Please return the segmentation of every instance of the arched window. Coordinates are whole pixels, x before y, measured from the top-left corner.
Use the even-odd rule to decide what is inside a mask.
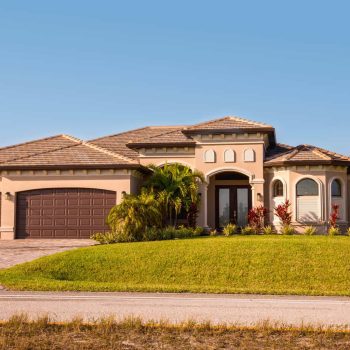
[[[231,149],[226,149],[224,152],[224,162],[235,162],[235,152]]]
[[[297,196],[318,196],[319,194],[319,190],[318,185],[315,180],[309,179],[304,179],[300,181],[299,181],[297,185]]]
[[[306,178],[299,181],[296,186],[297,206],[297,220],[304,222],[315,222],[320,220],[321,214],[321,206],[319,192],[319,187],[318,183],[314,180],[309,178]]]
[[[273,197],[283,197],[284,193],[283,192],[283,184],[281,180],[276,180],[273,185]]]
[[[214,150],[210,149],[204,152],[204,162],[210,163],[214,163],[216,159],[216,155]]]
[[[246,149],[244,152],[244,161],[247,162],[254,162],[255,160],[255,153],[253,149]]]
[[[342,197],[342,187],[341,183],[339,179],[334,179],[331,185],[331,193],[332,197]]]

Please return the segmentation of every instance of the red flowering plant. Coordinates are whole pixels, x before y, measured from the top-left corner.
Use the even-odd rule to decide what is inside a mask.
[[[249,210],[248,215],[248,219],[249,225],[255,232],[256,233],[260,233],[262,230],[264,226],[265,218],[268,212],[268,210],[262,205],[257,207],[256,207]]]
[[[337,221],[339,218],[339,205],[335,204],[332,204],[332,210],[329,219],[329,224],[330,228],[336,228],[337,226]]]
[[[285,200],[285,202],[281,204],[280,204],[274,209],[275,213],[275,214],[279,219],[283,227],[286,227],[291,225],[292,217],[292,213],[290,210],[291,204],[289,200]]]

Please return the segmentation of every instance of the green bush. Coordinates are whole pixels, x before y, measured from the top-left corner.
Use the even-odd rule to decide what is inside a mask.
[[[154,194],[144,190],[137,196],[131,194],[125,195],[121,203],[112,208],[107,218],[107,222],[112,232],[121,237],[122,241],[142,241],[144,233],[147,228],[157,227],[161,227],[162,216],[161,213],[159,203]]]
[[[197,226],[193,231],[193,235],[197,237],[197,236],[201,236],[205,234],[205,231],[203,227]]]
[[[241,230],[241,234],[244,235],[252,235],[256,234],[256,232],[254,228],[248,225],[244,227]]]
[[[286,226],[282,226],[281,230],[280,228],[280,233],[284,235],[292,235],[296,233],[296,232],[293,226],[291,225],[284,225]]]
[[[339,227],[330,227],[328,231],[328,235],[331,236],[341,235],[341,231]]]
[[[204,229],[201,227],[192,228],[183,226],[176,228],[172,226],[169,226],[163,229],[160,229],[156,227],[146,227],[143,232],[142,237],[139,241],[148,241],[165,240],[178,239],[189,238],[199,236],[204,233]],[[137,241],[131,237],[128,232],[120,230],[115,231],[117,232],[97,233],[93,234],[91,238],[103,244],[119,243],[124,242],[130,242]]]
[[[237,225],[231,223],[227,224],[223,229],[223,232],[224,236],[231,236],[237,233],[238,228]]]
[[[108,232],[104,233],[94,233],[90,238],[102,244],[110,244],[119,242],[120,237],[118,237],[118,234],[114,232]]]
[[[263,234],[268,235],[274,234],[275,232],[272,226],[270,225],[266,226],[263,229]]]
[[[162,239],[162,235],[160,229],[159,229],[155,227],[148,227],[150,228],[146,228],[143,233],[143,241],[151,241],[160,240]]]
[[[304,234],[307,235],[315,235],[317,231],[315,227],[313,226],[307,226],[306,228],[305,226]]]

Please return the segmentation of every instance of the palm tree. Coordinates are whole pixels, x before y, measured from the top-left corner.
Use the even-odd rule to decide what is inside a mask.
[[[110,212],[107,218],[107,222],[113,232],[122,234],[126,236],[127,240],[133,240],[140,241],[145,230],[145,229],[153,227],[161,227],[162,216],[159,202],[156,198],[154,193],[144,190],[138,195],[134,195],[126,194],[120,204],[113,207]]]
[[[159,167],[152,165],[149,166],[153,173],[152,174],[146,183],[146,187],[156,194],[162,209],[163,219],[163,225],[167,219],[174,227],[177,223],[177,218],[182,209],[189,213],[191,208],[195,206],[197,207],[199,202],[199,196],[198,191],[200,183],[204,182],[204,175],[200,172],[191,170],[190,167],[178,163],[170,164],[166,163],[163,167]]]

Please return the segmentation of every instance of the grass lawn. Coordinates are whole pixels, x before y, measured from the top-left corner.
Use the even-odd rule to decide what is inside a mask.
[[[28,290],[130,291],[240,293],[324,295],[350,295],[350,237],[302,236],[235,236],[233,237],[217,237],[151,242],[129,243],[82,248],[45,257],[0,272],[0,283],[9,289]]]

